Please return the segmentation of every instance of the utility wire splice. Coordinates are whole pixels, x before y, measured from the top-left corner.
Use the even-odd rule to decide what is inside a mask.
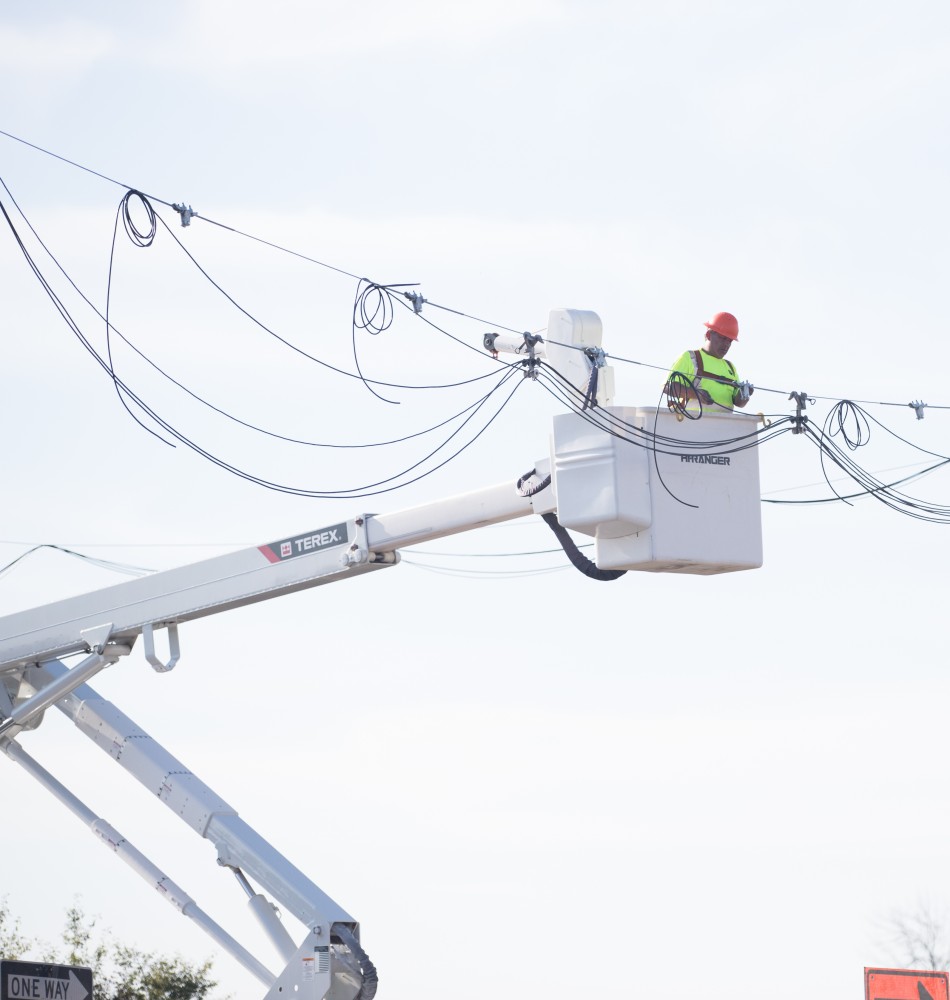
[[[538,368],[540,360],[537,356],[535,350],[536,345],[544,342],[541,336],[527,332],[523,332],[524,344],[528,357],[523,363],[525,366],[524,377],[536,380],[538,376]]]
[[[418,315],[422,313],[423,304],[427,301],[420,292],[411,291],[409,292],[403,292],[404,296],[410,301],[414,313]]]
[[[189,227],[192,217],[199,217],[199,214],[189,205],[187,206],[183,203],[174,203],[171,207],[180,214],[182,227]]]
[[[924,419],[924,409],[926,408],[927,404],[921,401],[915,401],[908,403],[909,407],[915,410],[917,420],[921,420]]]
[[[808,417],[804,415],[804,410],[808,401],[815,402],[804,392],[792,392],[787,399],[795,401],[796,409],[796,415],[792,418],[792,434],[801,434],[805,432],[804,426],[808,421]]]

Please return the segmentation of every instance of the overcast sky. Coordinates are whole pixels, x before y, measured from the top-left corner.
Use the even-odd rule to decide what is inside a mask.
[[[354,278],[419,283],[430,327],[400,307],[389,330],[356,338],[362,370],[380,382],[441,386],[494,372],[479,350],[485,329],[542,330],[552,307],[590,308],[601,316],[621,404],[657,405],[664,365],[702,341],[703,321],[722,308],[738,315],[741,337],[729,357],[758,388],[752,410],[787,415],[791,390],[822,397],[808,410],[819,425],[835,399],[861,399],[882,424],[854,458],[884,479],[905,474],[950,451],[950,399],[942,354],[947,326],[950,9],[942,3],[537,1],[341,5],[203,0],[146,6],[103,2],[6,5],[0,15],[2,130],[105,176],[99,177],[0,135],[0,198],[95,349],[106,351],[105,327],[40,250],[12,200],[86,296],[137,348],[112,337],[116,370],[183,435],[261,480],[331,494],[392,477],[423,457],[422,443],[355,451],[292,445],[222,418],[163,378],[153,364],[217,407],[282,436],[338,444],[380,442],[428,428],[469,405],[488,388],[389,392],[398,406],[308,360],[301,351],[352,372]],[[950,906],[950,795],[946,794],[945,525],[918,522],[868,500],[824,506],[763,506],[764,568],[709,578],[629,574],[615,583],[592,583],[551,553],[553,537],[534,519],[433,543],[382,573],[183,626],[181,664],[159,677],[136,650],[92,685],[162,742],[357,919],[386,998],[583,997],[860,998],[863,967],[897,963],[884,926],[894,910]],[[554,399],[528,381],[471,447],[432,475],[379,496],[323,499],[270,490],[224,471],[181,443],[173,449],[137,423],[41,289],[3,226],[5,493],[0,566],[42,543],[149,569],[168,568],[375,511],[390,511],[517,478],[546,454]],[[10,761],[2,767],[1,891],[29,934],[52,940],[74,898],[129,944],[197,959],[212,955],[223,992],[247,1000],[265,992],[105,850]],[[21,744],[154,860],[269,965],[277,965],[212,851],[53,712]],[[121,581],[121,574],[43,549],[0,576],[0,600],[9,612]],[[766,499],[828,497],[816,448],[803,436],[782,435],[759,450]],[[163,222],[151,248],[133,247],[115,213],[127,186],[150,194]],[[950,477],[939,471],[906,489],[933,503],[950,503]],[[167,202],[186,202],[203,217],[184,230]],[[270,338],[247,312],[300,350]],[[922,422],[904,403],[929,402]]]

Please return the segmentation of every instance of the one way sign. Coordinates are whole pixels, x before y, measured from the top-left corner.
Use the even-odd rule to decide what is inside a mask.
[[[93,993],[93,978],[91,969],[84,967],[63,966],[46,963],[36,963],[2,960],[0,964],[0,1000],[87,1000]]]

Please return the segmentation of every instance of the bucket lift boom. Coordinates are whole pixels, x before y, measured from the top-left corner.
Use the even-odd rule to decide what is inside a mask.
[[[196,618],[395,566],[400,548],[535,513],[556,514],[562,525],[595,538],[598,567],[710,574],[761,565],[758,466],[754,447],[723,457],[722,441],[754,432],[755,418],[736,414],[713,415],[677,427],[666,412],[609,406],[614,384],[600,349],[600,322],[594,313],[558,309],[551,315],[546,357],[557,362],[575,390],[630,433],[617,435],[576,412],[555,418],[550,456],[534,465],[545,486],[526,496],[510,482],[394,513],[363,516],[0,618],[0,751],[21,765],[179,910],[197,923],[267,987],[266,1000],[293,995],[301,1000],[370,1000],[376,993],[377,973],[361,944],[358,922],[243,821],[234,809],[88,684],[97,673],[129,654],[140,635],[146,659],[158,673],[173,669],[179,657],[178,626]],[[277,974],[227,933],[172,880],[28,754],[21,741],[53,706],[215,848],[219,864],[232,869],[282,964]],[[303,943],[295,943],[275,913],[275,903],[308,927]],[[682,434],[682,448],[647,449],[643,443],[660,432]],[[169,657],[159,658],[154,637],[166,631]],[[715,461],[698,461],[696,456],[717,455]],[[70,668],[63,659],[83,657]],[[599,366],[600,380],[588,377]],[[711,513],[718,530],[709,531]],[[491,350],[507,349],[493,340]]]

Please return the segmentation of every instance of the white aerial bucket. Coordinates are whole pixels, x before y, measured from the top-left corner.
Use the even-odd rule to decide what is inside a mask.
[[[712,574],[757,568],[763,563],[756,416],[706,410],[699,420],[680,419],[666,409],[635,407],[599,407],[586,413],[555,416],[552,440],[552,476],[559,522],[565,527],[596,538],[596,563],[599,568]]]

